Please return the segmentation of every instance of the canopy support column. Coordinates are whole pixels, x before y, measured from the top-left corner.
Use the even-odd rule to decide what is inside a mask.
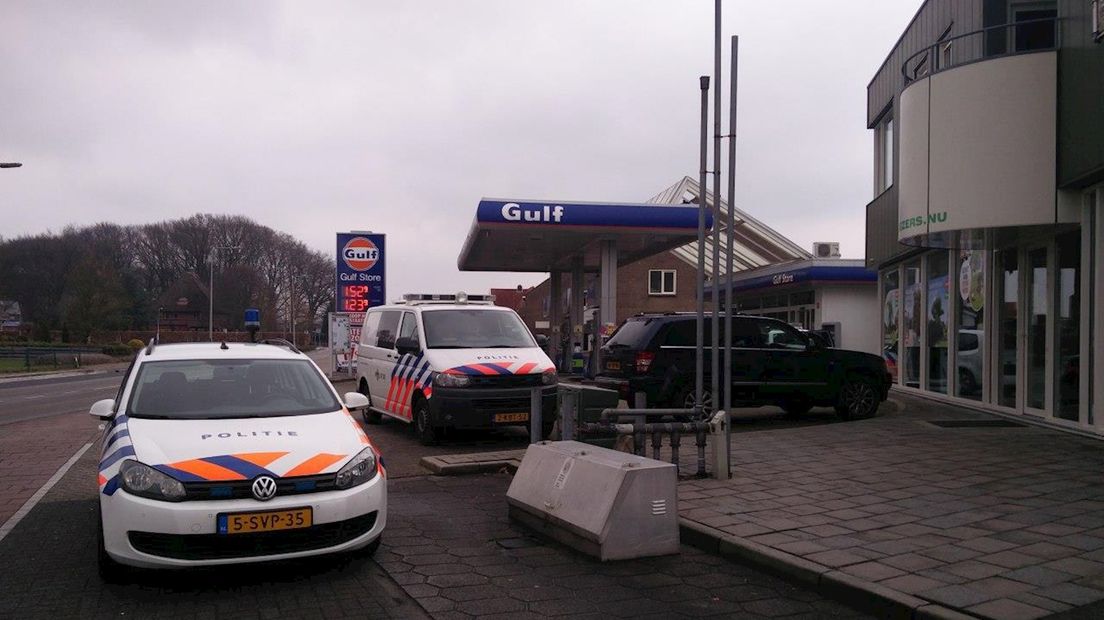
[[[599,320],[596,329],[593,362],[593,374],[598,374],[602,366],[600,350],[606,333],[607,326],[617,324],[617,286],[618,248],[615,240],[602,240],[600,244],[600,295]]]
[[[571,279],[570,310],[571,333],[569,335],[569,359],[573,359],[576,345],[582,350],[584,332],[583,334],[584,272],[582,258],[577,258],[572,266]],[[577,370],[573,366],[570,370],[573,372]]]
[[[561,341],[565,335],[561,333],[563,328],[562,287],[562,272],[553,270],[550,274],[549,303],[549,323],[550,327],[549,348],[548,354],[559,370],[563,371],[563,347]]]

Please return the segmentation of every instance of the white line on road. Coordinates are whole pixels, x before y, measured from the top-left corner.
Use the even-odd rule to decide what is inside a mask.
[[[77,451],[66,463],[62,465],[48,481],[28,499],[26,503],[0,527],[0,541],[2,541],[6,536],[35,506],[41,499],[68,471],[72,466],[94,443],[89,442]]]

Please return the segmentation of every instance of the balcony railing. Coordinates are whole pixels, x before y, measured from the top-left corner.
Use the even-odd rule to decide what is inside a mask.
[[[984,28],[938,41],[909,56],[902,65],[901,70],[906,85],[912,81],[955,67],[983,60],[1007,56],[1058,49],[1060,42],[1059,17],[1046,17],[1008,23]]]

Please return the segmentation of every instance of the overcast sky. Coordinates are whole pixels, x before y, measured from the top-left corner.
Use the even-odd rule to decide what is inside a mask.
[[[131,225],[206,213],[242,214],[332,254],[335,230],[365,229],[388,234],[389,297],[409,291],[447,291],[538,283],[542,274],[458,273],[456,259],[481,197],[641,202],[686,175],[698,175],[699,75],[712,73],[713,2],[708,0],[624,1],[447,0],[415,2],[7,2],[0,20],[0,161],[22,161],[22,169],[0,170],[0,235],[6,238],[104,221]],[[724,1],[725,95],[729,36],[740,35],[737,205],[804,247],[815,241],[840,241],[844,256],[862,257],[865,205],[872,197],[872,134],[865,127],[865,87],[920,4],[919,0]]]

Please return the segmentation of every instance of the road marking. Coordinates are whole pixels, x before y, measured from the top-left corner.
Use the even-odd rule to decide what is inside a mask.
[[[26,503],[0,527],[0,541],[2,541],[6,536],[35,506],[41,499],[68,471],[77,460],[92,446],[94,442],[89,442],[82,447],[65,463],[55,473],[47,482],[28,499]]]
[[[44,398],[50,395],[43,394],[39,394],[41,395],[37,395],[23,396],[22,399],[25,400],[41,398]]]

